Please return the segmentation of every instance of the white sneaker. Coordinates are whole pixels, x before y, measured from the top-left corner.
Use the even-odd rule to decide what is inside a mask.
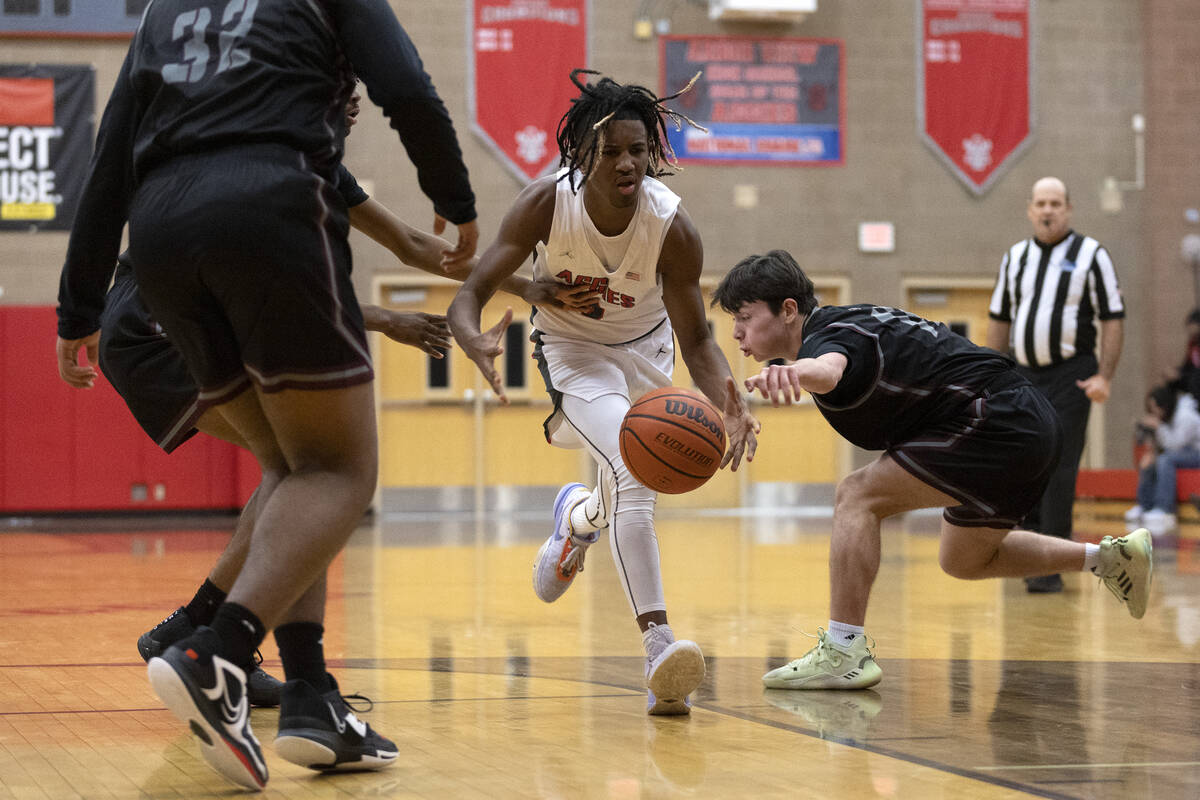
[[[706,670],[702,651],[695,642],[688,640],[679,640],[670,644],[653,659],[648,660],[646,681],[648,690],[647,711],[648,715],[685,715],[690,713],[691,704],[688,696],[700,685],[704,678]]]
[[[1139,505],[1135,505],[1124,513],[1124,520],[1128,523],[1133,524],[1137,524],[1141,522],[1143,516],[1147,510]]]
[[[825,630],[818,628],[817,645],[802,657],[765,674],[762,679],[765,687],[775,689],[860,689],[872,687],[880,682],[882,673],[874,658],[865,636],[858,636],[848,652],[833,645]]]
[[[1145,613],[1152,579],[1153,563],[1151,534],[1144,528],[1117,539],[1106,535],[1100,543],[1099,562],[1093,571],[1116,597],[1127,605],[1130,614],[1136,619],[1142,618]]]
[[[536,595],[546,603],[554,602],[568,589],[577,574],[582,571],[587,547],[599,540],[599,531],[593,531],[588,537],[572,533],[570,520],[571,512],[578,504],[586,500],[591,493],[582,483],[570,483],[563,486],[557,494],[554,506],[554,530],[538,552],[533,568],[533,587]]]
[[[1178,525],[1177,518],[1175,514],[1154,508],[1146,512],[1142,518],[1142,525],[1154,536],[1161,536],[1176,529]]]

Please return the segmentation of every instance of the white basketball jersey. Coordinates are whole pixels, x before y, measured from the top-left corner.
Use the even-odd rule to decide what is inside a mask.
[[[534,279],[551,279],[572,285],[587,284],[600,291],[598,309],[588,314],[547,307],[536,307],[532,320],[534,327],[547,334],[587,340],[603,344],[619,344],[644,336],[667,318],[657,267],[662,242],[679,206],[680,198],[659,181],[647,176],[641,183],[637,209],[630,223],[628,244],[623,258],[615,270],[608,270],[589,244],[585,226],[590,224],[584,204],[582,188],[573,192],[568,179],[557,182],[554,216],[548,242],[538,243],[534,264]]]

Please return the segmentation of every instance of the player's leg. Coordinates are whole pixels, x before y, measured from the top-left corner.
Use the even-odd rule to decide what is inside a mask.
[[[243,448],[245,444],[233,428],[225,422],[216,408],[200,413],[197,388],[181,353],[163,333],[141,300],[129,255],[123,254],[105,304],[99,352],[100,365],[107,379],[121,395],[132,414],[150,438],[169,453],[199,430]],[[237,576],[248,545],[255,503],[254,497],[239,517],[231,540],[191,600],[139,637],[136,647],[145,661],[162,653],[167,647],[192,633],[198,626],[209,625]],[[247,692],[251,705],[267,707],[278,706],[281,683],[258,667],[257,660],[241,665],[247,674]]]
[[[652,714],[683,714],[689,711],[688,695],[702,682],[705,672],[703,656],[698,645],[689,640],[677,640],[668,622],[653,514],[657,495],[634,478],[620,457],[619,432],[621,422],[630,405],[629,400],[622,394],[605,394],[588,402],[569,395],[563,399],[563,410],[566,420],[600,466],[601,473],[613,475],[613,494],[608,522],[610,547],[617,572],[642,635],[647,657],[648,711]]]

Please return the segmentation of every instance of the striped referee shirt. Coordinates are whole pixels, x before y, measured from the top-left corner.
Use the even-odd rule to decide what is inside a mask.
[[[1123,319],[1125,312],[1115,270],[1108,252],[1093,238],[1072,231],[1058,244],[1047,246],[1032,238],[1015,244],[1004,256],[989,307],[989,316],[998,321],[1010,323],[1013,354],[1019,365],[1034,368],[1052,366],[1079,354],[1094,353],[1096,345],[1096,320]]]

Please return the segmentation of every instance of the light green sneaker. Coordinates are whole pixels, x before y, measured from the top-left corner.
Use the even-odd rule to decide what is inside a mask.
[[[857,637],[854,644],[848,652],[835,647],[823,629],[818,628],[818,644],[802,657],[763,675],[763,683],[766,688],[779,689],[862,689],[876,685],[881,680],[882,674],[864,637]]]
[[[1141,528],[1126,536],[1115,539],[1106,535],[1100,543],[1099,562],[1093,571],[1101,581],[1118,599],[1126,604],[1132,617],[1139,619],[1143,617],[1146,609],[1153,573],[1152,538],[1148,529]]]

